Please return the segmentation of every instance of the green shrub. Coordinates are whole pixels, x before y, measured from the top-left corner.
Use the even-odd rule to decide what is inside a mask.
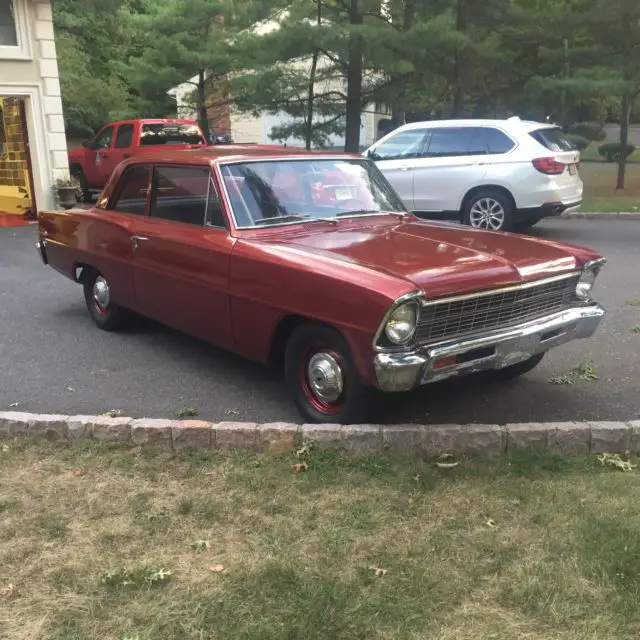
[[[632,144],[628,144],[624,147],[619,143],[606,143],[599,146],[598,151],[599,155],[605,158],[609,162],[618,162],[624,157],[628,157],[635,151],[636,147]]]
[[[566,137],[578,150],[583,151],[591,144],[591,140],[579,135],[575,134],[567,134]]]
[[[597,142],[602,141],[606,138],[606,134],[603,128],[601,128],[598,124],[590,123],[576,123],[570,127],[569,132],[572,134],[580,136],[588,140]]]

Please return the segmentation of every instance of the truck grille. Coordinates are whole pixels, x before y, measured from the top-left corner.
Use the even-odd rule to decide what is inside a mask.
[[[453,298],[429,303],[422,307],[416,337],[417,342],[421,345],[438,342],[486,330],[493,330],[517,325],[558,312],[570,307],[579,275],[568,278],[494,293],[485,293],[462,299]]]

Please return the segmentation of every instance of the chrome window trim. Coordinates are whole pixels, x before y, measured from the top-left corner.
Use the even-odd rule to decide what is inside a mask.
[[[423,300],[421,304],[422,307],[432,306],[473,299],[509,292],[523,290],[562,280],[567,279],[581,275],[582,270],[573,270],[573,271],[555,276],[500,288],[496,289],[491,289],[473,293],[450,297],[433,299],[434,300]]]

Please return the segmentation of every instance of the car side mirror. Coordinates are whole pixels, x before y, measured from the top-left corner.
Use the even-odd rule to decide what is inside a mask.
[[[94,150],[100,149],[100,145],[93,139],[89,139],[87,140],[82,141],[82,146],[89,149]]]

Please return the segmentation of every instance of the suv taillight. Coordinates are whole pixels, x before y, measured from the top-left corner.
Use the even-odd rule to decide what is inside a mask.
[[[542,158],[537,158],[532,161],[533,166],[540,172],[547,175],[561,175],[565,170],[566,165],[564,163],[558,162],[552,157],[544,157]]]

